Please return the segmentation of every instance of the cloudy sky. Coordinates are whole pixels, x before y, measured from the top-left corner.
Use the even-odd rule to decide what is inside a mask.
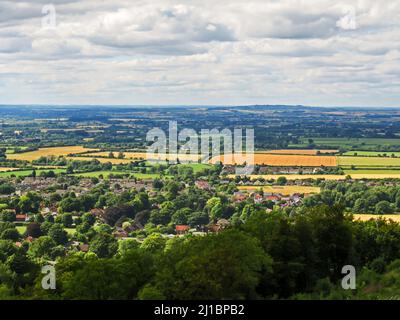
[[[400,106],[400,0],[392,0],[156,0],[146,1],[128,0],[52,0],[0,1],[0,104],[69,104],[188,105],[293,104],[337,106]]]

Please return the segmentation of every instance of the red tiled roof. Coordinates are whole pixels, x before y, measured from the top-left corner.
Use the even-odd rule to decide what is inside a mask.
[[[189,226],[185,225],[176,225],[175,230],[178,231],[185,231],[189,230]]]

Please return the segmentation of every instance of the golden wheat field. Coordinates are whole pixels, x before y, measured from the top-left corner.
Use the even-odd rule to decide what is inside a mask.
[[[297,193],[302,194],[320,193],[320,188],[318,187],[306,186],[238,186],[238,189],[241,190],[250,192],[257,191],[261,189],[265,192],[268,193],[278,193],[284,195],[292,195]]]
[[[84,156],[80,157],[76,156],[78,157],[67,157],[68,160],[83,161],[90,161],[94,159],[96,159],[101,163],[124,164],[132,162],[132,159],[126,159],[108,158],[94,157],[88,156]]]
[[[6,167],[0,167],[0,172],[4,172],[11,171],[19,170],[18,168]]]
[[[65,156],[69,154],[74,154],[81,153],[89,151],[95,151],[96,149],[85,148],[82,146],[69,146],[67,147],[59,147],[41,148],[37,150],[23,153],[7,154],[7,159],[16,160],[21,160],[32,161],[37,159],[43,156]]]
[[[262,152],[259,153],[268,154],[276,154],[287,155],[285,154],[292,155],[317,155],[319,151],[319,153],[324,154],[331,154],[339,152],[337,151],[339,150],[312,150],[306,149],[300,150],[286,149],[283,149],[279,150],[272,150],[268,151]]]
[[[173,161],[177,159],[177,158],[181,161],[188,161],[197,162],[201,156],[196,154],[192,155],[188,154],[165,154],[161,153],[159,154],[151,155],[145,152],[123,152],[124,156],[125,156],[124,159],[137,159],[154,160],[158,160],[163,161],[167,159],[171,161]],[[105,151],[103,152],[99,152],[91,153],[90,156],[97,157],[109,157],[109,151]],[[113,152],[114,156],[116,157],[118,156],[118,152]]]
[[[354,220],[367,221],[371,220],[371,219],[375,220],[381,218],[389,220],[392,220],[400,223],[400,215],[382,215],[364,214],[354,214],[353,217]]]
[[[258,165],[281,166],[313,167],[325,166],[328,167],[333,167],[337,166],[337,158],[334,156],[320,156],[298,155],[283,155],[263,154],[259,154],[255,153],[254,156],[254,164]],[[252,163],[251,157],[247,157],[244,155],[236,154],[228,156],[223,156],[225,155],[215,157],[210,160],[210,163],[216,163],[220,161],[225,164],[235,164]]]

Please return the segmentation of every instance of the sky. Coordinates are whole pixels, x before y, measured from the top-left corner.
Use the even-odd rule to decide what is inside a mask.
[[[184,0],[165,0],[140,1],[132,0],[47,0],[13,1],[0,0],[0,104],[26,104],[205,105],[284,104],[322,106],[400,106],[400,0]]]

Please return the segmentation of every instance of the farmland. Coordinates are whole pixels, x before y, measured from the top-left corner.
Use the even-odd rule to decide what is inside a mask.
[[[13,176],[18,177],[24,177],[29,176],[32,174],[33,170],[31,169],[27,170],[22,170],[14,171],[0,172],[0,177],[9,177]],[[38,169],[40,170],[35,170],[36,174],[39,175],[44,172],[47,172],[52,171],[57,174],[64,173],[67,171],[64,169]]]
[[[373,157],[355,157],[348,156],[344,157],[338,157],[338,164],[341,166],[346,166],[367,167],[393,167],[400,166],[400,158],[395,158]]]
[[[375,220],[381,218],[385,219],[389,221],[392,220],[392,221],[400,223],[400,215],[390,214],[392,215],[383,215],[365,214],[354,214],[353,216],[354,220],[364,221]]]
[[[18,170],[17,168],[7,167],[0,167],[0,172],[4,172]]]
[[[187,161],[196,162],[199,160],[199,155],[181,154],[164,154],[162,153],[151,156],[145,152],[123,152],[124,158],[125,159],[131,159],[136,160],[138,159],[157,160],[163,161],[167,159],[171,161],[176,161],[174,160],[178,159],[183,162],[183,161]],[[106,151],[108,152],[98,152],[90,153],[90,157],[105,157],[109,158],[110,151]],[[115,157],[118,155],[118,152],[114,152]],[[110,159],[114,159],[115,158],[110,158]]]
[[[260,151],[256,151],[256,153],[272,154],[289,155],[309,155],[328,154],[333,154],[338,152],[338,150],[334,149],[327,150],[321,149],[323,150],[313,149],[278,149],[280,150]]]
[[[400,148],[400,139],[373,138],[327,138],[313,137],[311,138],[304,138],[301,143],[297,144],[291,145],[291,147],[297,147],[297,148],[309,146],[311,140],[313,144],[318,147],[333,148],[347,148],[353,150],[369,150],[373,151],[389,149],[393,147]]]
[[[292,166],[315,167],[324,166],[329,167],[333,167],[337,166],[337,160],[335,156],[318,156],[296,155],[281,155],[263,154],[255,153],[254,156],[254,164],[263,165],[261,164],[272,166]],[[216,163],[220,161],[225,164],[243,164],[244,162],[251,163],[248,157],[246,160],[246,156],[242,156],[239,154],[235,154],[229,159],[224,156],[215,157],[210,160],[211,163]]]
[[[394,156],[396,157],[400,157],[400,152],[385,152],[369,151],[365,151],[355,150],[353,151],[348,151],[344,153],[343,152],[343,156],[357,156],[376,157],[390,157]]]
[[[31,161],[36,160],[44,156],[66,156],[70,154],[74,154],[87,152],[95,149],[84,148],[83,146],[69,146],[67,147],[59,147],[43,148],[39,148],[38,150],[21,153],[7,154],[7,159],[14,160],[20,160]]]
[[[109,178],[110,175],[127,175],[133,178],[142,179],[155,179],[160,177],[160,174],[144,173],[140,173],[124,171],[94,171],[96,172],[78,173],[72,175],[74,176],[90,178],[94,177],[99,178],[101,175],[105,178]]]
[[[66,156],[67,160],[84,161],[90,161],[94,159],[98,160],[101,163],[110,163],[114,165],[119,164],[126,164],[132,162],[132,160],[128,159],[108,158],[97,157],[83,156],[75,156],[73,157],[67,157]]]
[[[252,191],[258,191],[262,189],[263,192],[270,193],[278,193],[283,195],[304,194],[310,194],[317,193],[321,192],[319,187],[305,186],[238,186],[239,190],[251,192]]]
[[[260,179],[271,180],[275,180],[280,177],[284,177],[288,180],[306,180],[311,179],[318,180],[316,179],[334,180],[338,181],[339,180],[345,180],[347,176],[345,175],[328,175],[330,174],[322,175],[310,175],[290,174],[284,175],[286,174],[277,174],[275,175],[249,175],[248,177],[252,180]],[[351,174],[351,178],[355,180],[370,179],[400,179],[400,173],[396,174]],[[228,175],[228,177],[233,178],[236,176],[234,175]]]

